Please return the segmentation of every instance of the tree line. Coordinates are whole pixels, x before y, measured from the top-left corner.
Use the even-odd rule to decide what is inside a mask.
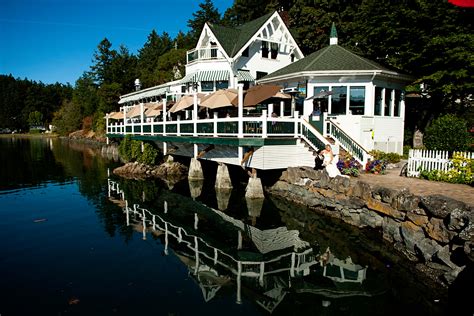
[[[75,83],[74,87],[60,84],[49,85],[0,75],[0,127],[24,128],[28,126],[30,113],[37,111],[41,114],[43,123],[53,122],[63,134],[82,128],[103,132],[105,113],[118,109],[119,96],[134,90],[134,79],[140,78],[143,89],[172,80],[176,66],[183,75],[187,51],[194,48],[205,21],[232,27],[249,21],[276,10],[281,11],[295,39],[305,55],[327,46],[329,41],[329,31],[332,21],[337,25],[339,44],[365,57],[413,76],[415,80],[408,90],[421,95],[420,84],[424,83],[427,88],[423,93],[430,97],[417,105],[416,122],[411,123],[423,128],[434,118],[442,114],[451,113],[466,118],[470,125],[474,125],[473,96],[474,37],[472,33],[473,9],[457,7],[445,1],[416,0],[234,0],[233,5],[222,14],[218,12],[211,0],[204,0],[186,24],[190,30],[186,33],[181,31],[173,39],[166,31],[160,34],[152,30],[142,48],[134,55],[122,44],[116,50],[106,37],[99,43],[92,59],[92,64]]]

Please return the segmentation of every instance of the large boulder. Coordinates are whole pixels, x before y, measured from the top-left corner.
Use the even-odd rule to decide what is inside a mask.
[[[400,232],[400,222],[397,221],[389,217],[384,217],[383,220],[383,238],[391,242],[401,242],[404,240],[403,239]]]
[[[407,251],[413,255],[416,255],[416,251],[415,247],[416,245],[421,243],[425,238],[425,236],[424,232],[422,228],[409,221],[404,221],[406,222],[401,223],[401,234],[406,247]]]
[[[442,195],[432,195],[428,196],[421,197],[420,205],[426,210],[429,215],[439,218],[443,219],[450,215],[453,211],[457,210],[461,211],[467,209],[466,204],[462,202]]]
[[[399,210],[404,211],[409,211],[418,208],[418,205],[420,201],[420,197],[416,196],[412,194],[406,189],[403,189],[397,192],[399,193],[394,197],[392,199],[391,206]]]
[[[451,238],[450,233],[447,229],[443,222],[443,220],[438,218],[433,217],[429,221],[425,226],[425,230],[428,235],[433,239],[443,244],[445,244],[449,242]]]

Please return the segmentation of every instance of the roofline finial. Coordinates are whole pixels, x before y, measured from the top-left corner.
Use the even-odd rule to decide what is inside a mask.
[[[332,24],[330,32],[330,45],[337,45],[338,43],[337,29],[336,28],[335,22],[332,22]]]

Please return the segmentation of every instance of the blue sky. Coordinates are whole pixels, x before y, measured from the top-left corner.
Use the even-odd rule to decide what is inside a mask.
[[[88,70],[96,47],[103,38],[108,38],[116,49],[123,43],[134,55],[142,47],[153,28],[159,33],[168,32],[172,38],[180,31],[188,32],[187,22],[199,8],[200,0],[173,0],[169,1],[153,0],[0,0],[0,74],[11,74],[16,78],[25,78],[49,84],[57,82],[74,84],[84,71]],[[215,6],[221,14],[232,5],[233,0],[212,0]]]

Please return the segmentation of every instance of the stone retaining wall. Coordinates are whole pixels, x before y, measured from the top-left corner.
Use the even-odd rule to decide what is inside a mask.
[[[420,197],[412,194],[407,189],[399,190],[377,186],[372,186],[362,181],[339,176],[335,178],[328,178],[326,171],[318,171],[308,168],[288,168],[274,185],[267,189],[268,193],[282,196],[291,201],[305,205],[317,212],[325,214],[361,228],[368,227],[380,229],[380,237],[394,244],[395,248],[405,254],[410,260],[423,263],[432,269],[436,269],[443,277],[443,281],[450,283],[454,280],[465,265],[474,261],[474,207],[465,204],[452,198],[438,195]]]

